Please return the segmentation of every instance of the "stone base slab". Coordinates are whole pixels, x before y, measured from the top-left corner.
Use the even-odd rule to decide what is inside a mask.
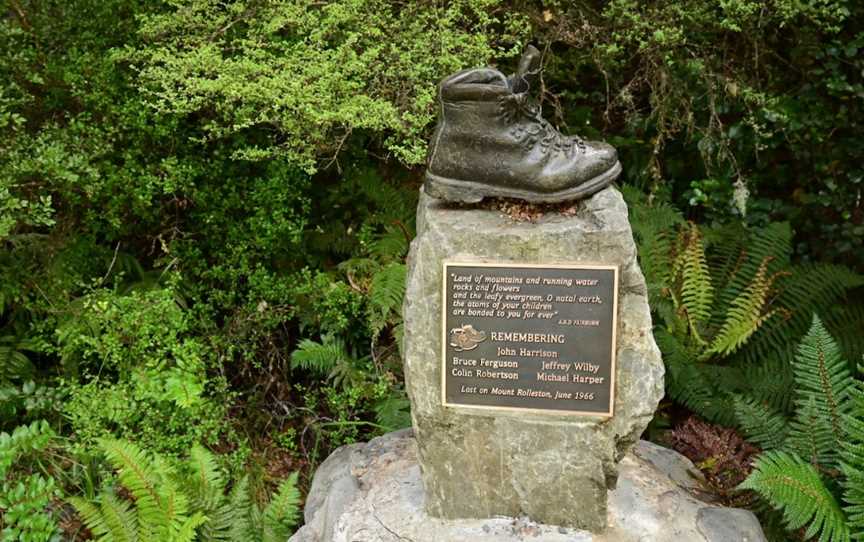
[[[430,517],[425,511],[425,498],[417,456],[417,446],[411,430],[403,430],[374,439],[368,443],[350,445],[337,450],[317,470],[305,508],[305,525],[288,542],[655,542],[762,542],[766,540],[756,517],[747,510],[718,507],[705,501],[711,496],[701,491],[701,475],[688,459],[678,453],[645,441],[639,441],[621,462],[617,488],[609,493],[606,531],[599,535],[580,530],[536,523],[526,519],[503,517],[467,520],[447,520]]]

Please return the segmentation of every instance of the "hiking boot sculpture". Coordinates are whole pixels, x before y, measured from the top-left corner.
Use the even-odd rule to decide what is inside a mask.
[[[509,78],[493,68],[479,68],[460,71],[444,79],[439,86],[440,117],[430,144],[424,188],[427,194],[443,200],[472,203],[481,201],[485,197],[508,197],[534,202],[556,202],[586,197],[609,185],[619,175],[621,168],[615,149],[606,143],[586,141],[576,136],[564,136],[542,117],[540,108],[530,100],[529,94],[539,75],[540,52],[532,46],[527,46],[516,73]]]

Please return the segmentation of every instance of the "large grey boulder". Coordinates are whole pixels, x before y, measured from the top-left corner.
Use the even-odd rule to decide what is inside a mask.
[[[427,497],[424,503],[430,516],[446,518],[528,517],[539,522],[598,531],[605,526],[607,490],[614,487],[618,472],[616,465],[638,439],[652,417],[663,392],[663,364],[653,336],[645,282],[638,263],[626,205],[619,191],[611,186],[578,203],[575,213],[550,213],[533,223],[519,223],[491,208],[453,207],[422,194],[418,205],[417,236],[411,246],[404,308],[404,368],[419,450],[419,462]],[[442,260],[536,263],[569,262],[620,266],[614,417],[606,418],[594,416],[578,417],[519,411],[482,411],[444,407],[441,400],[441,338]]]
[[[321,465],[316,473],[304,512],[306,524],[288,542],[650,542],[762,542],[766,540],[754,515],[746,510],[717,507],[701,500],[701,476],[689,460],[677,453],[640,440],[619,464],[620,473],[617,488],[610,492],[604,533],[598,534],[559,526],[540,524],[525,518],[498,517],[486,519],[464,519],[448,520],[431,517],[425,511],[425,499],[417,456],[417,446],[411,430],[403,430],[363,443],[340,448]]]

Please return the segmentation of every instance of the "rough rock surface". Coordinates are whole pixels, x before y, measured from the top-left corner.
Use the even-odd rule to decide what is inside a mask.
[[[411,430],[402,430],[370,441],[341,448],[332,454],[317,470],[305,509],[306,524],[288,542],[677,542],[762,542],[766,540],[754,515],[749,511],[712,506],[700,500],[700,475],[689,460],[677,453],[641,440],[621,461],[618,487],[610,493],[605,533],[599,534],[557,526],[540,524],[524,518],[457,519],[449,520],[430,517],[424,510],[425,497],[420,477],[416,443]]]
[[[651,321],[644,278],[639,268],[626,205],[619,191],[610,187],[579,203],[575,214],[550,213],[533,223],[519,223],[493,209],[453,207],[422,194],[418,205],[417,238],[412,242],[404,307],[404,360],[407,390],[412,404],[413,425],[417,436],[421,472],[427,492],[426,507],[430,515],[443,518],[526,517],[539,522],[598,531],[605,525],[607,489],[614,487],[618,462],[636,441],[652,417],[663,392],[663,363],[651,332]],[[578,417],[510,411],[494,412],[442,407],[440,385],[442,260],[491,262],[617,264],[620,268],[614,418]]]

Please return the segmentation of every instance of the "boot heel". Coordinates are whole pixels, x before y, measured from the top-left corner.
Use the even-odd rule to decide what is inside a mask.
[[[427,194],[437,199],[448,201],[466,203],[476,203],[481,201],[487,195],[480,190],[471,186],[472,183],[467,183],[449,179],[432,174],[427,170],[425,175],[424,190]]]

